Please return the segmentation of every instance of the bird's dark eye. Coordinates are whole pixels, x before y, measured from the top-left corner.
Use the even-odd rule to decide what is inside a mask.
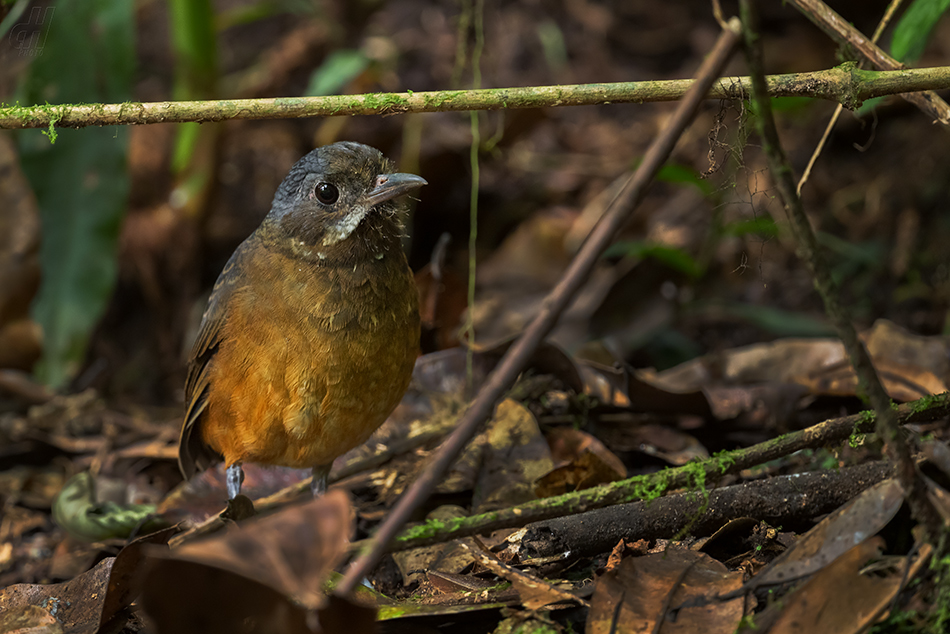
[[[325,182],[321,182],[316,185],[314,192],[317,199],[320,203],[327,205],[335,203],[339,197],[339,192],[336,186]]]

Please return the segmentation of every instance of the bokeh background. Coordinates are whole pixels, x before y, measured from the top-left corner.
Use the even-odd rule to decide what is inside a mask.
[[[232,250],[262,219],[278,184],[294,161],[317,145],[348,138],[370,144],[431,182],[410,205],[406,246],[414,271],[442,260],[425,351],[455,345],[466,307],[471,179],[471,120],[467,113],[358,117],[3,133],[0,232],[0,365],[30,372],[52,387],[80,390],[92,387],[107,395],[151,405],[181,401],[182,361],[208,290]],[[343,2],[135,2],[3,3],[7,31],[0,42],[0,99],[9,103],[108,102],[311,95],[473,87],[493,87],[685,78],[693,72],[719,30],[706,2],[486,2],[483,24],[475,24],[472,4],[410,0]],[[662,369],[703,353],[779,336],[827,334],[830,330],[782,223],[772,221],[770,182],[741,104],[709,102],[678,146],[674,158],[555,336],[570,352]],[[611,183],[635,164],[672,109],[669,103],[479,113],[476,343],[490,344],[518,332],[562,271],[595,220]],[[842,117],[804,189],[805,203],[861,326],[883,316],[922,334],[944,333],[950,288],[946,257],[950,171],[944,135],[901,99],[888,97]],[[768,73],[787,73],[826,69],[849,57],[792,7],[766,2],[764,27]],[[799,174],[818,141],[835,104],[803,99],[776,99],[786,149]],[[832,2],[833,6],[864,32],[872,32],[886,2]],[[939,65],[950,57],[947,20],[938,23],[917,65]],[[744,61],[737,55],[728,73],[744,74]]]

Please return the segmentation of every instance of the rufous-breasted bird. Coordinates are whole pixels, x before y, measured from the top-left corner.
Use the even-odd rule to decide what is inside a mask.
[[[187,479],[221,459],[225,461],[229,498],[239,495],[243,478],[242,462],[313,468],[313,494],[324,492],[332,460],[365,441],[390,414],[406,391],[419,346],[420,326],[417,290],[401,246],[402,229],[395,198],[427,183],[419,176],[394,172],[393,164],[374,148],[350,141],[317,148],[298,161],[278,188],[271,208],[259,228],[236,249],[216,282],[191,353],[185,388],[187,409],[179,443],[179,465]]]

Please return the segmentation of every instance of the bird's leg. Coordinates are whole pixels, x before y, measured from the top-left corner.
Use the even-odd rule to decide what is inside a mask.
[[[318,497],[322,495],[326,492],[327,488],[328,477],[333,463],[313,467],[312,472],[311,490],[314,497]]]
[[[229,499],[233,499],[241,493],[241,489],[244,478],[244,474],[240,463],[238,462],[228,466],[226,470],[226,480]]]

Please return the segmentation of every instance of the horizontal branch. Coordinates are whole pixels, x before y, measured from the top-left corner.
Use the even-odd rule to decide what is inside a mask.
[[[281,119],[325,116],[382,115],[410,113],[510,109],[671,101],[679,100],[693,83],[692,79],[679,80],[467,90],[259,99],[75,105],[9,106],[0,108],[0,129],[66,127],[219,121],[231,119]],[[950,67],[941,67],[887,71],[860,70],[851,62],[831,69],[807,73],[767,76],[769,95],[809,97],[835,101],[853,110],[868,98],[903,93],[950,88]],[[747,76],[718,79],[706,97],[712,99],[745,99],[751,92],[751,82]]]

